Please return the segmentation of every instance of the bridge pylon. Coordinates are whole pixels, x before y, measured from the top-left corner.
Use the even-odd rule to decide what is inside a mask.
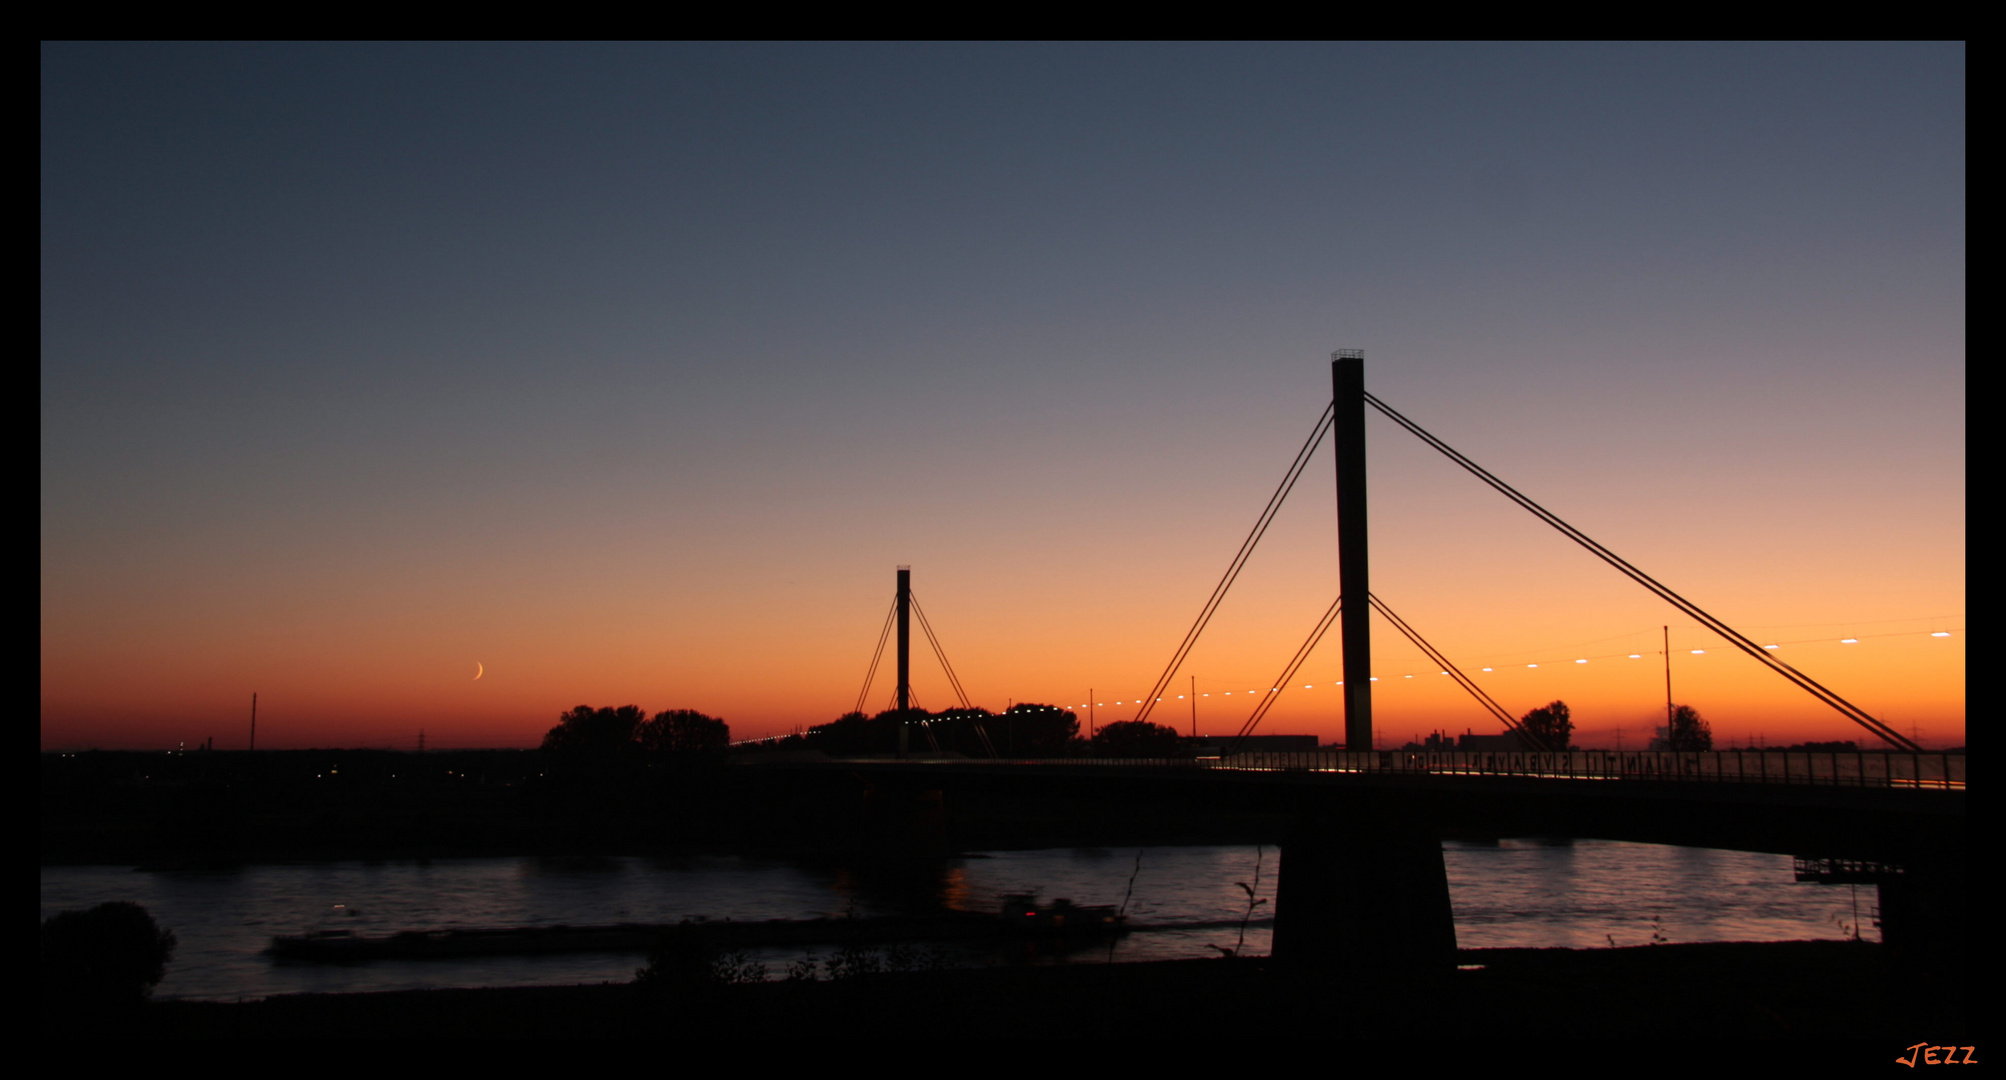
[[[1363,350],[1345,349],[1332,353],[1333,403],[1333,441],[1335,456],[1340,594],[1345,600],[1339,622],[1342,659],[1345,747],[1352,751],[1374,750],[1371,697],[1371,666],[1366,474],[1366,404],[1363,374]]]
[[[911,707],[910,662],[911,569],[909,565],[900,565],[897,569],[896,616],[897,650],[897,680],[895,701],[898,718],[898,754],[903,759],[908,752],[909,724],[908,713]]]

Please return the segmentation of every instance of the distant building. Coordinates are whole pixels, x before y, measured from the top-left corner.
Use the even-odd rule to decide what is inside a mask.
[[[1320,749],[1318,737],[1313,735],[1249,735],[1237,740],[1236,752],[1284,752],[1312,751]],[[1235,744],[1233,736],[1206,736],[1185,739],[1183,745],[1201,755],[1214,755],[1222,753],[1229,744]]]
[[[1526,746],[1517,733],[1511,732],[1492,735],[1479,735],[1467,729],[1462,735],[1452,735],[1440,731],[1432,733],[1422,742],[1410,742],[1399,749],[1406,751],[1433,752],[1454,751],[1479,752],[1516,752],[1526,750]]]
[[[1482,735],[1467,733],[1457,738],[1457,750],[1477,752],[1516,752],[1526,750],[1526,745],[1517,733],[1507,732],[1502,734]]]

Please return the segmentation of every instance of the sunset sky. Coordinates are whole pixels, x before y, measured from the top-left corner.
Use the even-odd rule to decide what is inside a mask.
[[[1965,51],[1962,45],[59,45],[41,48],[41,747],[243,747],[256,691],[261,746],[525,746],[577,703],[704,710],[744,739],[829,720],[853,706],[901,564],[976,704],[1095,702],[1100,723],[1132,717],[1329,397],[1332,349],[1364,348],[1368,389],[1635,564],[1926,746],[1965,741]],[[1565,698],[1588,745],[1638,744],[1664,716],[1663,625],[1670,624],[1673,690],[1727,741],[1864,738],[1865,733],[1663,604],[1381,417],[1369,420],[1373,589],[1515,713]],[[1334,482],[1326,444],[1172,689],[1198,687],[1202,731],[1236,727],[1337,592]],[[1374,632],[1381,741],[1498,726],[1382,621]],[[1262,729],[1340,735],[1334,632]],[[946,681],[924,653],[913,665],[921,704],[951,705]],[[1189,728],[1190,701],[1168,701],[1154,718]]]

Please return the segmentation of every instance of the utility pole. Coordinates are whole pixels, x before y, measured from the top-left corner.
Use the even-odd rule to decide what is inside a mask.
[[[1665,750],[1673,749],[1674,708],[1672,691],[1668,626],[1662,627],[1665,668],[1667,715]]]
[[[1196,702],[1197,697],[1195,689],[1195,674],[1191,677],[1191,692],[1192,736],[1194,740],[1199,736]]]
[[[1336,473],[1340,595],[1345,601],[1339,618],[1344,687],[1345,748],[1356,751],[1373,749],[1371,702],[1370,594],[1368,569],[1365,406],[1363,378],[1363,350],[1347,349],[1332,353],[1333,403],[1333,440],[1336,462]]]
[[[257,710],[257,692],[252,693],[250,725],[250,741],[249,750],[255,751],[256,716]]]

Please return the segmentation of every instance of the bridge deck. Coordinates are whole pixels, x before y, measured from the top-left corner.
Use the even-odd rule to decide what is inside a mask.
[[[1967,787],[1965,754],[1862,751],[1773,751],[1655,752],[1581,751],[1553,752],[1411,751],[1321,751],[1241,753],[1223,757],[1167,758],[964,759],[930,755],[910,763],[932,766],[950,765],[1149,768],[1401,775],[1514,777],[1586,781],[1617,780],[1961,791]],[[884,764],[898,760],[887,755],[829,760]]]

